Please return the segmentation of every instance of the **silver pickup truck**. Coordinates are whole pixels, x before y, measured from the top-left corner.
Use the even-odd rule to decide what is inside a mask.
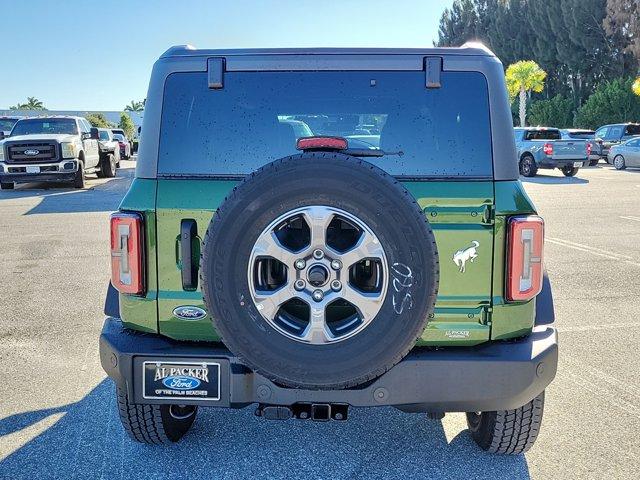
[[[580,167],[588,165],[591,146],[586,140],[572,139],[562,140],[560,129],[541,127],[527,127],[523,128],[514,128],[515,139],[519,162],[520,174],[526,177],[534,177],[539,169],[560,169],[565,176],[570,177],[575,176]]]

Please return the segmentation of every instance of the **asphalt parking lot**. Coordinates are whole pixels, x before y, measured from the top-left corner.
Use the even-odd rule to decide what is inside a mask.
[[[117,206],[133,175],[133,162],[124,161],[116,179],[89,180],[87,189],[81,191],[31,184],[0,193],[0,478],[386,478],[637,478],[640,467],[640,318],[640,170],[616,171],[606,165],[581,170],[575,178],[566,178],[559,172],[542,171],[542,175],[526,181],[526,188],[546,220],[546,264],[554,289],[561,350],[559,373],[547,392],[544,422],[538,442],[526,456],[497,457],[481,452],[469,438],[463,414],[449,414],[441,421],[431,421],[419,414],[405,414],[393,409],[353,410],[348,422],[317,423],[300,421],[270,422],[254,417],[252,408],[236,411],[200,410],[193,429],[179,445],[152,447],[132,443],[125,435],[116,414],[112,383],[106,380],[97,355],[97,340],[103,321],[102,306],[109,275],[108,216]]]

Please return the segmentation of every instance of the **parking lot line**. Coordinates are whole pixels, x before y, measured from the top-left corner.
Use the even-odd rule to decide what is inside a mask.
[[[635,221],[640,222],[640,217],[628,216],[620,216],[621,219],[625,219]]]
[[[612,252],[581,244],[561,239],[549,237],[546,237],[545,240],[550,243],[559,245],[581,251],[613,260],[621,261],[634,266],[640,266],[640,262],[632,261],[633,257]]]

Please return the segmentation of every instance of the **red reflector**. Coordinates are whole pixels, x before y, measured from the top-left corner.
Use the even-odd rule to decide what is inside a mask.
[[[553,145],[549,143],[545,143],[543,147],[543,152],[547,155],[552,155],[553,153]]]
[[[144,289],[143,282],[143,223],[141,214],[119,212],[112,214],[110,222],[111,230],[110,241],[111,255],[112,285],[120,292],[126,294],[142,294]]]
[[[301,150],[329,149],[342,150],[347,149],[348,143],[346,139],[342,137],[314,136],[316,137],[302,137],[297,140],[296,149]]]
[[[506,298],[510,301],[525,301],[533,298],[542,290],[543,269],[544,222],[541,217],[530,215],[532,216],[513,217],[509,219],[508,228],[508,244]]]

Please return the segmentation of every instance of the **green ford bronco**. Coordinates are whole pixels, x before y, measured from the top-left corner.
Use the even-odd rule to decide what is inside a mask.
[[[190,429],[199,407],[243,408],[254,404],[257,416],[267,419],[347,420],[349,407],[389,406],[439,419],[447,412],[466,412],[470,433],[482,449],[498,453],[520,454],[532,446],[541,426],[545,390],[557,369],[557,338],[550,287],[542,265],[543,223],[519,180],[511,116],[501,62],[481,45],[468,45],[461,48],[414,49],[198,50],[188,46],[171,48],[155,63],[150,83],[135,179],[111,221],[112,278],[105,306],[106,320],[100,340],[101,364],[115,383],[120,419],[132,439],[148,443],[176,442]]]

